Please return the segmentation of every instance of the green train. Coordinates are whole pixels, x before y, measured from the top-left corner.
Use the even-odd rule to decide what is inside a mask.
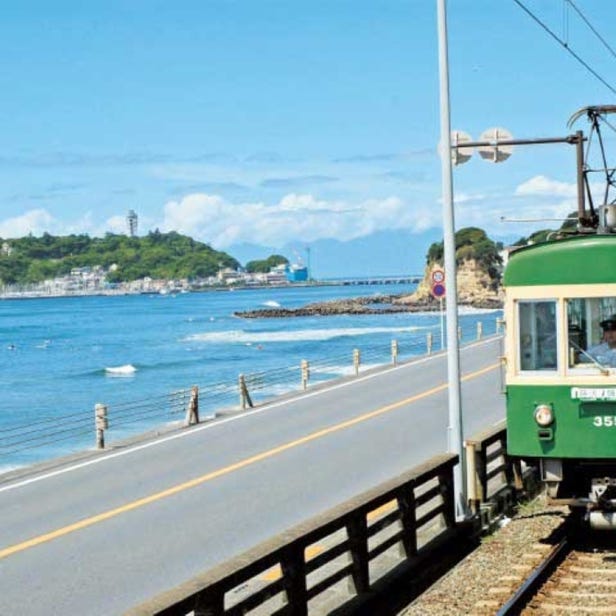
[[[506,334],[505,339],[507,415],[507,445],[509,455],[538,464],[549,496],[583,513],[591,528],[616,530],[616,204],[607,202],[597,208],[578,205],[578,224],[576,229],[547,241],[517,249],[511,253],[504,273]],[[605,107],[593,107],[594,113],[590,118],[597,121],[605,114]]]

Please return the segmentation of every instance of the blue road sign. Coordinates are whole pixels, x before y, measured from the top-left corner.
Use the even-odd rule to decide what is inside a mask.
[[[446,292],[445,286],[444,283],[433,283],[431,290],[432,296],[438,299],[444,297]]]

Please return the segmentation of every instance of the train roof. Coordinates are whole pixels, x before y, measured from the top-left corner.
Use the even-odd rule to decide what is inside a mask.
[[[516,286],[616,283],[616,235],[579,235],[547,242],[540,243],[521,248],[511,253],[504,273],[503,282],[505,287]]]

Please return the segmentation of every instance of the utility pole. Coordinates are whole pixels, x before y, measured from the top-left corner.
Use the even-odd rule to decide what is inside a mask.
[[[449,425],[448,426],[448,450],[459,455],[459,463],[454,469],[454,485],[456,500],[456,518],[465,518],[467,506],[465,474],[466,470],[465,453],[463,445],[463,423],[462,419],[459,356],[457,298],[455,230],[452,165],[451,154],[451,138],[447,33],[446,0],[437,0],[440,103],[440,151],[442,175],[442,192],[444,255],[444,265],[448,283],[446,298],[446,321]]]

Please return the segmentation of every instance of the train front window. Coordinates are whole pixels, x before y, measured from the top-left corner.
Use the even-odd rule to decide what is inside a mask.
[[[569,368],[595,365],[600,368],[616,368],[616,297],[601,297],[599,298],[577,298],[567,300],[568,347],[569,351],[568,356]]]
[[[519,347],[520,367],[521,371],[553,371],[557,369],[557,336],[556,301],[519,301]]]

